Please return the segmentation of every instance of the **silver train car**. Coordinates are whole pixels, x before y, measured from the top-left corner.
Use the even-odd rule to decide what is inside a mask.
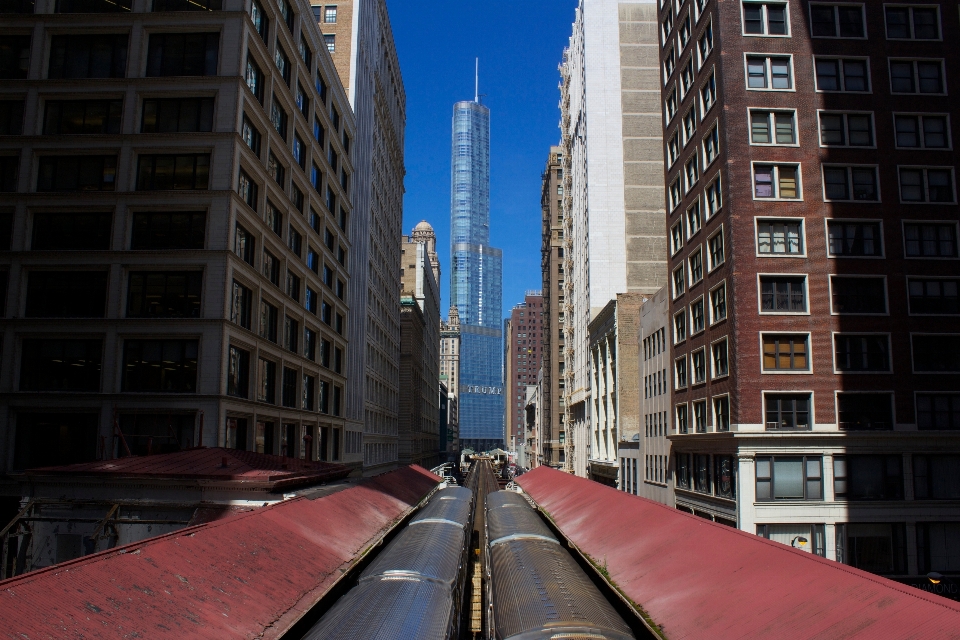
[[[487,496],[486,527],[492,608],[491,637],[501,640],[552,640],[558,638],[576,638],[580,640],[635,640],[633,632],[524,498],[513,492],[500,491]]]
[[[304,640],[405,640],[414,638],[428,640],[447,640],[458,637],[473,515],[473,491],[460,487],[452,487],[437,492],[361,574],[357,585],[341,598],[304,636]]]

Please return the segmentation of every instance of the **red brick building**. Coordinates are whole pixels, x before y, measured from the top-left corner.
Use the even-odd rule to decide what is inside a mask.
[[[528,291],[525,295],[525,301],[512,309],[510,317],[506,322],[505,341],[505,391],[506,395],[505,408],[505,442],[507,450],[516,450],[515,436],[521,435],[525,422],[526,386],[536,386],[542,358],[543,324],[543,299],[540,291]]]
[[[677,506],[712,519],[736,520],[740,528],[788,543],[805,540],[804,549],[875,572],[904,578],[934,570],[960,570],[960,548],[939,543],[960,536],[960,346],[957,290],[960,279],[956,177],[956,92],[960,91],[960,30],[956,3],[856,3],[689,0],[661,2],[661,65],[669,240],[673,412],[671,434]]]

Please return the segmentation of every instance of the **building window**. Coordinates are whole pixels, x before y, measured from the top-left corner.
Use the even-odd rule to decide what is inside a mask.
[[[768,36],[789,35],[787,18],[786,3],[778,2],[766,2],[744,1],[742,5],[743,13],[743,32],[747,35],[763,35]]]
[[[203,271],[175,271],[173,272],[131,272],[129,277],[127,317],[161,317],[200,318],[200,313]]]
[[[800,199],[799,182],[799,166],[794,164],[786,165],[771,165],[755,164],[754,169],[754,197],[758,199]]]
[[[824,4],[816,3],[810,5],[811,33],[813,37],[838,38],[865,38],[866,30],[862,5],[848,4]]]
[[[700,58],[700,66],[702,66],[714,48],[714,40],[713,36],[712,23],[708,23],[703,32],[698,42],[698,47]]]
[[[692,87],[694,79],[694,63],[693,56],[691,55],[681,69],[680,81],[682,97],[685,97]]]
[[[764,372],[779,371],[810,371],[809,352],[809,334],[763,334],[762,338],[763,352],[763,368]]]
[[[837,498],[845,498],[849,500],[903,500],[903,468],[901,456],[893,455],[891,456],[838,456],[833,459],[833,487]]]
[[[673,272],[673,290],[674,298],[677,298],[685,292],[685,281],[683,264],[681,263]]]
[[[727,313],[725,287],[725,283],[710,292],[711,324],[715,324],[720,321],[726,319]]]
[[[825,201],[870,201],[875,202],[879,200],[877,170],[875,166],[866,167],[862,166],[823,166],[824,194]]]
[[[63,271],[41,271],[35,270],[28,273],[25,318],[49,318],[53,317],[68,318],[105,318],[108,277],[107,271],[85,271],[81,270]]]
[[[19,390],[24,391],[99,391],[102,360],[102,339],[58,339],[44,338],[42,339],[24,339],[22,343],[21,364]]]
[[[911,335],[913,362],[913,371],[919,373],[953,373],[960,372],[960,335],[954,334],[924,334],[922,335]]]
[[[895,114],[896,146],[900,148],[949,149],[951,145],[949,120],[947,115],[919,114]]]
[[[675,85],[668,89],[667,97],[665,101],[666,121],[669,122],[677,114],[678,107],[677,89]]]
[[[906,257],[941,258],[954,258],[958,257],[957,230],[957,223],[950,222],[948,223],[904,223],[905,253]]]
[[[907,570],[906,565],[906,538],[905,525],[901,523],[892,524],[880,523],[850,523],[836,525],[837,549],[836,554],[837,560],[865,571],[880,574],[905,574]]]
[[[335,53],[336,47],[336,38],[335,34],[324,34],[324,42],[327,49],[329,53]]]
[[[124,34],[71,35],[55,35],[51,37],[48,78],[53,79],[82,78],[124,78],[127,63],[128,35]],[[12,76],[26,78],[26,63],[29,59],[29,48],[25,57],[20,59],[19,65],[23,70],[23,75]]]
[[[262,136],[260,132],[244,113],[242,124],[241,136],[243,140],[255,155],[259,156],[260,152]]]
[[[274,306],[262,300],[260,306],[260,321],[259,336],[275,343],[278,343],[278,309]]]
[[[916,499],[955,500],[960,498],[960,456],[954,455],[913,455],[914,495]]]
[[[729,431],[730,427],[729,400],[728,396],[713,398],[713,406],[716,431],[721,432],[725,432]],[[732,495],[728,497],[734,497]]]
[[[722,230],[721,231],[712,236],[708,240],[708,245],[710,260],[710,270],[715,269],[723,263],[725,259],[724,254],[724,246]]]
[[[276,404],[275,394],[276,388],[276,364],[261,357],[258,361],[258,374],[257,401]]]
[[[797,142],[795,116],[795,111],[781,111],[777,112],[756,110],[750,110],[751,136],[751,143],[757,145],[795,145]]]
[[[693,379],[693,384],[703,384],[706,380],[706,358],[704,349],[700,348],[692,353]],[[701,413],[701,417],[705,420],[705,410]]]
[[[805,253],[801,221],[788,221],[772,219],[757,221],[758,239],[758,253],[762,255],[801,255]]]
[[[669,187],[670,209],[671,211],[675,210],[680,204],[682,199],[682,187],[680,178],[678,176]]]
[[[210,154],[199,154],[165,155],[139,155],[138,162],[137,191],[151,190],[207,190],[209,180]]]
[[[892,430],[894,426],[894,420],[892,403],[893,397],[888,393],[847,393],[841,392],[837,394],[838,429],[849,431]]]
[[[669,139],[667,149],[668,167],[672,166],[677,160],[679,156],[680,147],[679,138],[679,132],[674,132],[673,136]]]
[[[726,376],[729,372],[728,365],[728,341],[725,339],[712,345],[713,377],[718,378]]]
[[[301,409],[311,411],[315,410],[316,384],[316,377],[304,374],[302,377]]]
[[[780,456],[774,457],[756,456],[756,495],[758,501],[793,500],[822,500],[822,458],[811,456]]]
[[[301,278],[289,270],[287,272],[286,287],[287,295],[296,302],[300,301]]]
[[[37,190],[41,192],[89,191],[114,191],[116,187],[117,155],[101,156],[91,156],[41,156],[39,160]],[[15,186],[15,178],[9,181]],[[16,175],[15,164],[13,174]],[[14,163],[18,158],[14,157]]]
[[[278,39],[275,46],[274,61],[275,65],[279,72],[284,82],[288,86],[290,86],[291,76],[291,64],[289,59],[279,41]]]
[[[695,252],[691,253],[688,259],[689,263],[691,286],[695,285],[701,281],[703,277],[702,250],[698,248]]]
[[[293,25],[294,13],[291,9],[287,1],[288,0],[276,0],[277,7],[284,22],[292,33]]]
[[[294,369],[283,367],[282,374],[282,389],[281,398],[282,406],[290,408],[297,408],[297,382],[298,372]]]
[[[711,478],[710,467],[710,456],[707,454],[693,454],[694,463],[693,470],[694,490],[700,493],[711,494],[711,489],[710,482]]]
[[[150,34],[146,71],[146,77],[185,76],[213,76],[217,74],[217,68],[219,45],[219,33],[156,33]]]
[[[675,70],[676,61],[675,51],[672,45],[664,58],[663,63],[664,82],[665,84]]]
[[[806,290],[806,278],[802,276],[760,275],[761,307],[761,313],[807,313]]]
[[[678,37],[680,42],[681,48],[685,48],[689,41],[691,33],[691,23],[690,14],[688,13],[683,19],[678,33]]]
[[[820,136],[820,146],[852,146],[871,147],[875,146],[873,135],[873,113],[851,113],[819,112]]]
[[[255,238],[244,228],[237,223],[235,233],[234,253],[248,264],[254,267],[255,243]]]
[[[333,24],[337,22],[337,6],[326,6],[324,10],[324,18],[323,22],[327,24]]]
[[[960,430],[960,393],[917,393],[916,398],[917,426],[921,430]]]
[[[747,77],[747,89],[758,90],[793,90],[793,80],[791,66],[791,58],[787,56],[768,56],[746,55]]]
[[[4,100],[0,102],[0,135],[22,135],[24,109],[25,101],[21,100]],[[109,119],[101,117],[95,121],[96,125],[92,127],[94,133],[103,133],[103,123]],[[117,131],[110,132],[119,132],[119,104],[116,110],[117,115],[116,124]],[[114,102],[120,102],[122,106],[122,101],[104,101],[108,105]],[[47,101],[49,111],[50,102],[57,103],[52,101]],[[113,124],[112,118],[110,121]]]
[[[253,291],[234,280],[233,285],[231,309],[231,320],[246,329],[251,330]]]
[[[821,92],[870,92],[869,65],[867,59],[837,58],[827,58],[816,56],[815,61],[816,89]]]
[[[260,36],[265,45],[267,43],[269,20],[265,14],[264,9],[257,0],[252,0],[250,10],[251,19],[254,25],[256,31]]]
[[[709,166],[719,155],[720,151],[719,146],[719,142],[718,125],[715,125],[703,140],[703,145],[704,163],[705,167]]]
[[[683,356],[675,361],[675,389],[685,389],[687,386],[687,365],[686,356]]]
[[[757,524],[757,535],[764,538],[790,546],[797,549],[823,557],[826,556],[825,524]]]
[[[267,168],[267,174],[283,189],[285,185],[285,179],[286,169],[271,151],[268,155]]]
[[[810,417],[810,394],[767,394],[764,398],[766,405],[766,430],[794,429],[809,430],[811,426]]]
[[[923,575],[933,571],[954,574],[960,573],[960,547],[957,543],[960,538],[960,522],[923,522],[917,524],[917,545],[919,574]]]
[[[196,392],[198,351],[198,341],[169,339],[163,340],[132,340],[128,339],[124,341],[122,390],[126,392],[162,392],[191,393]]]
[[[694,335],[703,331],[705,326],[704,307],[703,298],[701,297],[690,305],[691,315],[691,334]]]
[[[307,92],[299,82],[297,84],[297,90],[295,98],[295,104],[297,108],[307,120],[309,120],[310,108],[310,101]]]
[[[947,167],[924,168],[916,167],[899,167],[900,194],[902,202],[919,203],[951,203],[955,202],[952,170]]]
[[[245,81],[248,87],[256,98],[262,105],[263,101],[264,74],[254,61],[252,57],[248,55],[247,60],[245,74]]]
[[[33,230],[30,248],[35,251],[40,250],[105,250],[110,249],[112,221],[112,212],[96,213],[44,213],[38,212],[33,215]],[[0,215],[0,247],[9,251],[12,214]]]
[[[23,79],[27,78],[31,44],[31,37],[27,35],[4,35],[4,48],[0,50],[0,79]],[[21,12],[34,14],[34,5],[30,2],[28,10]],[[125,48],[126,36],[123,36]],[[61,52],[61,57],[65,56]]]
[[[285,110],[281,107],[276,94],[274,94],[271,106],[270,117],[271,122],[277,132],[284,141],[286,140],[288,116]]]
[[[832,276],[830,281],[832,292],[832,313],[837,314],[887,314],[887,309],[885,287],[885,280],[881,277]]]
[[[945,94],[943,64],[942,60],[899,60],[893,59],[889,61],[890,67],[890,84],[892,93],[907,94]]]
[[[912,39],[935,40],[940,39],[939,16],[937,7],[923,7],[885,6],[886,35],[888,39]]]
[[[693,156],[686,164],[684,169],[686,185],[686,192],[689,192],[695,185],[699,178],[699,172],[697,164],[697,157]]]
[[[671,239],[671,255],[674,255],[682,249],[683,245],[683,229],[682,220],[676,223],[671,229],[670,237]]]
[[[48,100],[45,105],[43,128],[44,135],[75,134],[119,134],[123,100],[68,100],[64,101]],[[1,118],[7,122],[0,122],[0,133],[11,134],[19,134],[22,130],[23,102],[8,102],[0,102],[0,113],[7,117]]]
[[[700,91],[701,97],[702,116],[705,116],[706,114],[716,102],[717,98],[716,81],[715,74],[712,70],[710,74],[702,86]]]
[[[851,372],[886,372],[890,371],[889,340],[887,335],[868,334],[864,335],[838,334],[834,336],[835,348],[835,366],[838,371]]]
[[[683,342],[686,338],[686,324],[685,320],[686,316],[685,312],[681,311],[674,316],[674,345]]]
[[[883,257],[883,246],[880,222],[863,222],[827,220],[828,234],[828,252],[831,257]]]
[[[264,217],[264,222],[278,237],[282,238],[283,234],[283,215],[275,205],[268,199]]]
[[[678,433],[683,434],[688,433],[688,408],[686,404],[680,404],[675,407],[676,413],[676,429]]]
[[[958,301],[958,286],[960,286],[960,279],[948,279],[908,277],[909,310],[911,314],[951,315],[960,314],[960,301]]]
[[[229,349],[227,381],[227,395],[236,397],[247,398],[248,394],[249,366],[249,352],[231,345]]]
[[[716,179],[706,186],[704,190],[704,194],[706,205],[706,211],[708,218],[712,218],[720,209],[722,205],[719,174]]]
[[[214,98],[180,98],[178,99],[151,99],[143,101],[143,112],[141,124],[141,132],[146,133],[191,132],[210,132],[213,128]],[[117,115],[117,127],[119,130],[119,109]]]

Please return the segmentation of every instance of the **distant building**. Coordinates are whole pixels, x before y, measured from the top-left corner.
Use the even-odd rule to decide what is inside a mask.
[[[543,310],[542,333],[542,375],[543,379],[539,410],[542,414],[542,424],[537,433],[540,463],[556,468],[562,467],[565,461],[565,432],[564,427],[565,405],[565,352],[565,281],[564,240],[562,147],[552,146],[542,176],[541,206],[542,211],[541,261]]]
[[[541,387],[537,385],[527,385],[525,389],[524,420],[517,426],[518,434],[516,439],[518,444],[516,449],[518,466],[528,469],[536,467],[538,458],[537,441],[537,431],[539,419],[540,391]]]
[[[619,293],[653,294],[666,283],[666,233],[663,187],[662,111],[660,98],[661,78],[657,60],[659,26],[658,3],[651,0],[581,0],[561,68],[561,120],[563,168],[563,211],[566,339],[565,344],[565,425],[566,469],[586,477],[591,457],[592,391],[588,325],[602,308]]]
[[[447,388],[448,407],[447,416],[448,433],[453,435],[453,439],[448,439],[446,446],[451,460],[459,459],[460,451],[459,414],[459,391],[460,369],[459,365],[460,341],[460,333],[458,312],[456,306],[451,306],[448,315],[448,322],[441,321],[440,342],[440,379]]]
[[[416,463],[429,468],[437,465],[440,450],[447,445],[440,442],[438,385],[440,380],[439,365],[440,357],[439,262],[435,249],[435,237],[432,227],[424,221],[418,224],[411,236],[403,236],[400,245],[402,265],[400,282],[402,306],[401,315],[401,350],[399,459],[402,464]],[[406,300],[413,300],[420,313],[411,313]]]
[[[507,404],[505,414],[507,448],[516,452],[523,437],[523,428],[525,423],[526,387],[536,385],[541,365],[543,330],[543,303],[540,291],[528,291],[525,295],[525,301],[512,309],[511,314],[505,325],[506,344],[504,369],[506,373]]]
[[[590,338],[591,388],[592,405],[589,438],[590,452],[588,474],[591,479],[612,486],[618,486],[619,457],[618,448],[620,442],[629,442],[640,433],[640,410],[638,376],[639,370],[638,343],[637,339],[640,319],[640,308],[647,297],[636,293],[620,293],[596,314],[588,327]]]
[[[490,110],[476,100],[456,102],[453,110],[451,168],[451,304],[458,308],[461,333],[459,398],[460,432],[464,445],[477,451],[486,451],[502,445],[504,438],[504,374],[502,366],[503,333],[502,320],[502,251],[490,246],[489,194],[490,186]]]
[[[313,5],[313,12],[323,34],[325,46],[333,59],[357,120],[355,175],[349,178],[354,187],[354,214],[350,219],[350,234],[354,241],[349,263],[356,276],[349,290],[348,301],[351,312],[348,330],[350,349],[346,367],[351,386],[346,398],[347,419],[351,425],[364,430],[363,463],[367,476],[395,468],[398,458],[400,299],[396,284],[399,279],[400,259],[397,240],[402,234],[404,174],[405,91],[385,0],[340,0],[334,4]]]

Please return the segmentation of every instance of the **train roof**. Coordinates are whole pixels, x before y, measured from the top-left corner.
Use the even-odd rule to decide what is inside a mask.
[[[464,528],[449,522],[423,522],[413,526],[408,526],[379,554],[361,575],[361,583],[379,578],[386,578],[406,576],[435,581],[443,584],[450,590],[457,578],[463,554],[463,547],[467,539]]]
[[[523,539],[507,541],[491,548],[490,553],[493,577],[494,601],[494,614],[499,637],[508,640],[515,637],[526,639],[562,637],[617,640],[634,640],[634,635],[609,602],[603,597],[580,567],[561,545],[541,540]]]
[[[360,638],[367,640],[445,640],[452,625],[453,604],[450,586],[430,581],[397,578],[363,582],[340,599],[326,615],[304,635],[303,640],[353,640]]]
[[[465,490],[470,499],[464,500],[462,494],[458,496],[451,496],[445,495],[449,490],[441,491],[431,499],[414,517],[411,521],[411,525],[427,521],[433,521],[444,520],[464,526],[469,522],[472,508],[472,492]]]
[[[544,523],[540,517],[526,501],[516,493],[502,491],[489,494],[486,520],[489,543],[491,547],[507,540],[522,538],[536,538],[556,543],[557,539]]]

